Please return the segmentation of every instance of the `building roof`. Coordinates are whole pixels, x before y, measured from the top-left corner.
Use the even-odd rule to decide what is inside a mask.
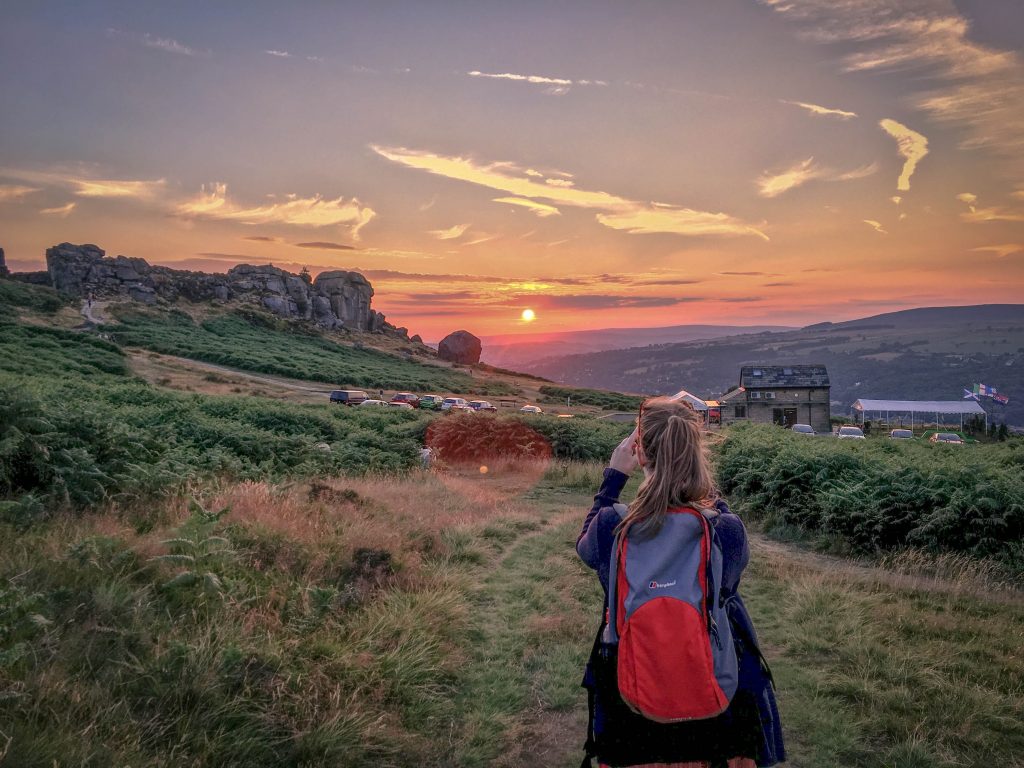
[[[740,373],[740,386],[746,388],[780,388],[784,387],[807,388],[817,388],[830,386],[829,378],[825,365],[766,366],[765,365],[743,366]]]
[[[681,390],[670,398],[674,400],[682,400],[688,403],[697,411],[704,411],[708,410],[708,406],[705,400],[685,390]]]
[[[976,400],[933,401],[913,401],[889,400],[859,399],[852,406],[854,410],[862,412],[881,412],[939,414],[985,414],[984,410]]]

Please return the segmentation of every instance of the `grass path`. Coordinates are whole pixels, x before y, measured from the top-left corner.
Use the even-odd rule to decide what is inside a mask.
[[[933,768],[937,766],[1024,766],[1024,603],[1016,593],[987,596],[961,574],[956,580],[907,576],[819,555],[768,539],[751,532],[753,559],[741,587],[776,675],[791,767]],[[474,627],[467,643],[471,650],[456,702],[462,729],[452,738],[451,766],[577,766],[586,722],[586,698],[578,683],[595,628],[599,589],[593,576],[575,557],[573,542],[590,497],[543,485],[524,495],[538,508],[536,528],[493,534],[500,555],[482,571],[473,601]]]

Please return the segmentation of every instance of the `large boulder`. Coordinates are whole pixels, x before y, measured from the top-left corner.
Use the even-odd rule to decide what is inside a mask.
[[[46,250],[46,262],[53,287],[63,293],[83,297],[99,283],[107,286],[117,282],[112,263],[103,265],[105,252],[93,244],[75,245],[65,242]]]
[[[438,347],[438,355],[442,360],[463,364],[475,364],[479,362],[482,350],[482,345],[479,338],[465,330],[458,330],[451,333],[441,340]]]
[[[361,273],[338,270],[321,272],[313,282],[313,289],[315,293],[327,299],[331,310],[340,325],[352,330],[375,330],[376,321],[375,314],[370,308],[373,291],[372,286]]]
[[[3,248],[0,248],[0,278],[8,277],[10,273],[5,261],[5,256]]]

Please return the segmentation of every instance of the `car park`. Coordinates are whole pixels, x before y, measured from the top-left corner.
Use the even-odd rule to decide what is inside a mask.
[[[807,424],[794,424],[791,428],[792,432],[797,434],[811,436],[817,435],[812,426]]]
[[[963,439],[956,433],[945,433],[937,432],[930,437],[930,442],[954,445],[963,445],[964,443]]]
[[[541,408],[535,405],[525,405],[519,409],[519,412],[529,414],[539,414],[543,413]]]
[[[838,439],[848,439],[861,440],[866,439],[864,434],[860,427],[846,425],[848,426],[841,426],[837,435]]]
[[[497,411],[497,408],[487,401],[483,400],[473,400],[468,402],[468,406],[475,411],[490,411],[492,412]]]
[[[420,398],[415,394],[407,392],[399,392],[392,396],[391,401],[392,404],[399,404],[404,403],[414,408],[419,406]]]
[[[359,403],[359,407],[387,407],[388,403],[385,401],[377,399],[366,399]]]
[[[357,390],[335,390],[330,393],[330,402],[336,404],[349,405],[351,406],[360,404],[368,399],[368,395],[365,391]]]
[[[464,410],[469,407],[467,402],[465,399],[457,397],[450,397],[444,399],[440,407],[440,410],[447,411],[454,409],[460,410]]]
[[[440,410],[444,398],[438,395],[428,394],[429,395],[424,395],[419,398],[418,406],[420,409],[431,410]]]
[[[892,429],[888,437],[895,440],[914,439],[913,431],[909,429]]]

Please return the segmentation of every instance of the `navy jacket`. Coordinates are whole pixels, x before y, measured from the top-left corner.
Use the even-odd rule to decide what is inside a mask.
[[[747,691],[756,699],[762,732],[762,745],[756,760],[759,766],[770,766],[785,760],[785,751],[777,706],[770,674],[762,661],[753,624],[738,591],[741,574],[749,562],[750,552],[742,520],[730,511],[723,499],[715,504],[721,513],[715,524],[715,530],[723,550],[722,590],[729,606],[729,613],[739,652],[739,689]],[[584,521],[576,548],[581,559],[597,573],[605,595],[605,608],[607,603],[609,569],[616,528],[621,520],[620,515],[612,508],[629,478],[624,473],[606,467],[602,484],[595,498],[593,506]],[[588,665],[584,686],[593,687],[592,675]],[[595,722],[595,729],[600,730],[599,716]]]

